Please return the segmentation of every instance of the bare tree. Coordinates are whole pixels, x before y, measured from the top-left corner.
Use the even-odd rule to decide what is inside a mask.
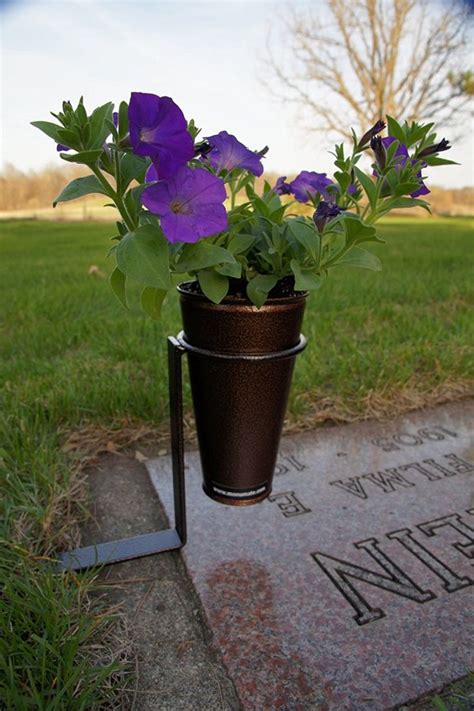
[[[310,7],[289,10],[283,21],[277,44],[270,37],[268,45],[268,63],[277,81],[277,95],[298,104],[310,119],[312,129],[349,136],[349,126],[362,130],[387,114],[399,119],[434,120],[443,126],[459,124],[469,107],[471,91],[466,90],[473,73],[464,70],[469,48],[468,14],[461,3],[426,0],[350,0],[321,0]]]

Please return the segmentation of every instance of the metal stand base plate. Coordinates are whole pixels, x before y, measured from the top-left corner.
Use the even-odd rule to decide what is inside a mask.
[[[185,350],[176,338],[168,337],[169,394],[174,502],[175,516],[175,528],[148,533],[124,539],[97,544],[62,553],[59,557],[58,564],[59,569],[80,570],[96,566],[100,566],[182,548],[186,542],[186,524],[183,435],[182,402],[182,356]]]

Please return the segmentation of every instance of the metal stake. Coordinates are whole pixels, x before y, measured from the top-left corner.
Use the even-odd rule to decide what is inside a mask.
[[[127,538],[84,547],[68,552],[62,553],[59,557],[58,565],[60,569],[79,570],[96,566],[107,565],[118,562],[178,549],[185,545],[187,535],[184,468],[182,377],[182,356],[186,350],[176,338],[168,337],[168,346],[169,397],[174,506],[175,516],[175,527]]]

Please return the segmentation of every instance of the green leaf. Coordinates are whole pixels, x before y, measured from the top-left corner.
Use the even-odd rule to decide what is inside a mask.
[[[270,215],[280,210],[282,206],[280,197],[272,191],[269,191],[264,194],[263,200],[267,206],[269,211],[269,215]]]
[[[403,182],[396,185],[394,192],[394,197],[400,197],[405,195],[409,195],[411,193],[416,191],[419,187],[419,182]]]
[[[335,172],[334,175],[341,188],[341,191],[344,192],[348,189],[347,188],[351,182],[351,178],[350,174],[343,172]]]
[[[70,148],[77,150],[81,150],[81,143],[76,131],[67,129],[59,129],[60,142]]]
[[[360,182],[368,198],[371,207],[375,207],[376,201],[376,186],[372,179],[364,172],[360,169],[358,167],[354,167],[354,171],[358,181]]]
[[[61,158],[66,161],[75,163],[84,164],[91,166],[97,162],[101,155],[103,151],[102,149],[93,150],[83,151],[71,155],[66,153],[60,153]]]
[[[429,123],[425,125],[420,124],[412,123],[407,133],[405,146],[410,147],[414,144],[420,140],[425,138],[428,133],[434,125],[434,123]]]
[[[370,252],[360,247],[353,247],[350,251],[343,255],[333,266],[341,266],[339,265],[353,266],[378,271],[382,270],[382,264],[378,257]]]
[[[407,197],[398,197],[396,198],[388,199],[382,202],[379,209],[379,214],[384,214],[394,209],[418,207],[421,207],[425,209],[430,212],[429,204],[426,201],[415,198]]]
[[[242,273],[242,264],[237,261],[235,263],[223,264],[225,265],[215,267],[215,271],[216,271],[220,274],[230,277],[235,278],[240,278]]]
[[[194,244],[185,245],[177,262],[176,267],[176,271],[184,273],[194,272],[214,266],[218,264],[229,263],[235,262],[234,256],[227,249],[201,241]]]
[[[319,288],[322,283],[321,277],[314,268],[306,269],[301,267],[297,260],[293,259],[290,264],[293,273],[295,277],[295,290],[302,291],[313,290]]]
[[[459,163],[454,161],[438,157],[433,155],[434,156],[428,156],[421,159],[429,165],[437,166],[442,165],[460,165]]]
[[[388,134],[394,137],[402,143],[406,144],[406,139],[405,134],[402,128],[398,122],[392,117],[387,115],[387,126]]]
[[[106,123],[106,119],[112,120],[113,102],[107,102],[107,103],[95,109],[92,114],[89,120],[90,132],[89,149],[97,149],[101,147],[108,136],[110,132]]]
[[[264,304],[268,297],[268,295],[271,290],[278,282],[278,276],[274,275],[258,275],[249,281],[247,287],[247,296],[253,304],[259,308]]]
[[[256,237],[252,235],[240,233],[233,236],[228,243],[227,248],[234,256],[246,252],[256,241]]]
[[[88,119],[86,111],[83,102],[83,97],[81,97],[81,99],[78,104],[76,108],[76,115],[78,119],[81,126],[83,126],[87,123]]]
[[[145,174],[149,165],[149,161],[146,159],[131,153],[127,153],[122,156],[120,163],[121,183],[122,190],[128,187],[131,181],[135,179],[141,183],[144,179]]]
[[[286,226],[290,233],[305,249],[317,266],[319,264],[320,256],[321,238],[315,227],[302,218],[295,218],[287,220]]]
[[[161,317],[161,308],[164,300],[167,294],[167,290],[147,286],[143,290],[141,296],[141,303],[143,310],[153,319],[158,321]]]
[[[349,216],[347,215],[339,220],[343,224],[346,235],[346,245],[358,242],[367,241],[374,241],[376,238],[376,229],[372,226],[365,225],[357,216]]]
[[[277,224],[281,224],[285,213],[289,205],[285,204],[279,207],[275,210],[270,213],[269,217],[270,221],[275,223]]]
[[[160,289],[169,289],[171,285],[169,266],[169,257],[168,244],[160,228],[151,224],[146,224],[125,235],[118,244],[116,254],[118,267],[128,277],[146,286],[150,286]]]
[[[126,277],[124,273],[116,266],[110,277],[110,283],[113,290],[115,294],[124,307],[128,308],[127,298],[126,293]]]
[[[400,156],[395,156],[396,152],[400,145],[400,143],[398,140],[394,140],[386,149],[386,167],[391,166],[393,162],[398,168],[400,162]]]
[[[272,226],[271,238],[271,242],[273,246],[274,251],[279,254],[283,255],[286,246],[286,242],[284,234],[285,226],[274,224]]]
[[[271,211],[269,206],[264,200],[257,196],[257,195],[253,189],[250,192],[247,187],[247,192],[248,196],[251,201],[254,208],[255,212],[267,218],[269,217]]]
[[[107,119],[106,117],[105,123],[107,127],[109,132],[112,136],[114,140],[114,141],[118,141],[118,132],[112,120]]]
[[[89,194],[97,193],[107,195],[107,194],[99,180],[93,175],[75,179],[69,183],[55,199],[52,204],[54,208],[59,202],[63,202],[73,200]]]
[[[51,122],[41,121],[35,121],[30,123],[32,125],[40,130],[48,136],[58,143],[61,143],[59,132],[63,127],[58,125]]]
[[[197,275],[200,285],[203,292],[208,299],[217,304],[221,302],[228,292],[229,282],[227,277],[212,270],[202,270],[197,273]]]
[[[128,118],[128,104],[124,101],[122,101],[119,106],[119,122],[118,120],[119,137],[120,139],[124,138],[127,134],[129,129]]]

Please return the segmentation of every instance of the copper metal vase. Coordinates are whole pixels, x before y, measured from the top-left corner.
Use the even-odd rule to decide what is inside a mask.
[[[302,349],[300,332],[305,306],[306,294],[270,299],[259,310],[244,298],[229,295],[217,306],[199,294],[188,291],[184,284],[178,287],[184,328],[182,337],[188,345],[188,363],[203,476],[203,489],[209,497],[219,502],[232,505],[250,505],[265,499],[270,493],[296,354]]]

